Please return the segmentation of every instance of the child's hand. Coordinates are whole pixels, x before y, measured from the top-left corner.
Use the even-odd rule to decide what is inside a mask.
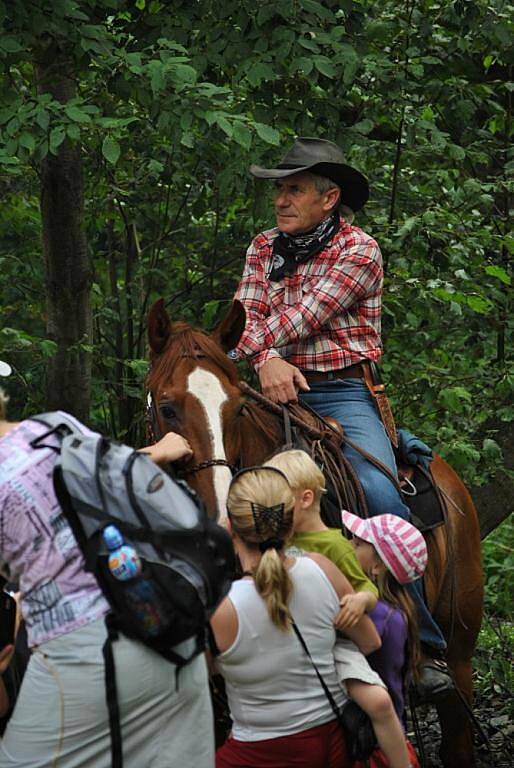
[[[367,595],[361,591],[361,593],[347,594],[340,599],[340,603],[341,609],[336,619],[335,624],[337,628],[342,630],[354,627],[359,621],[365,613],[367,606]]]

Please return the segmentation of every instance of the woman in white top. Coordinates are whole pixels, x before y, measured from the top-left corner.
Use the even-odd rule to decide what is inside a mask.
[[[227,502],[230,530],[244,573],[214,614],[211,625],[218,650],[217,667],[224,678],[233,724],[232,734],[216,754],[216,768],[288,768],[343,768],[349,764],[342,732],[310,661],[292,629],[291,620],[295,621],[314,661],[338,705],[343,704],[345,696],[337,681],[333,653],[341,596],[352,591],[348,581],[334,564],[321,555],[313,553],[298,559],[286,556],[282,548],[292,532],[294,496],[283,473],[271,467],[243,469],[232,481]],[[364,616],[355,627],[347,632],[365,654],[380,647],[380,640],[370,619]]]

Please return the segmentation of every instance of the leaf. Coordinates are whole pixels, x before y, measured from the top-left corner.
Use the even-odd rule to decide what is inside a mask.
[[[455,160],[461,160],[465,159],[466,154],[464,149],[459,146],[451,143],[448,147],[448,153],[451,158]]]
[[[102,145],[102,153],[108,162],[114,165],[116,164],[120,156],[121,151],[119,143],[115,139],[110,136],[104,138]]]
[[[220,113],[216,113],[215,121],[218,125],[229,138],[231,138],[233,134],[233,129],[231,124],[224,115]]]
[[[369,134],[373,129],[374,125],[373,121],[368,118],[360,121],[351,127],[363,135]]]
[[[280,141],[280,135],[278,131],[272,127],[261,123],[256,122],[254,125],[256,131],[259,137],[260,138],[267,143],[275,145],[278,145]]]
[[[299,45],[306,49],[311,51],[315,53],[319,53],[320,49],[318,44],[313,40],[309,38],[300,37],[298,40]]]
[[[503,457],[501,448],[496,441],[490,438],[485,438],[483,441],[482,449],[485,456],[488,460],[497,461],[501,461]]]
[[[179,63],[173,63],[170,69],[171,78],[178,84],[194,84],[197,79],[197,72],[193,67],[187,64]]]
[[[52,340],[45,339],[40,342],[40,348],[42,352],[44,357],[50,357],[56,353],[58,349],[58,345]]]
[[[77,106],[71,105],[70,107],[69,105],[65,107],[65,113],[72,121],[80,123],[90,123],[91,119],[89,115]]]
[[[252,134],[248,127],[244,124],[240,122],[235,122],[233,126],[233,137],[236,142],[246,150],[250,149],[252,141]]]
[[[334,22],[335,18],[333,14],[330,10],[320,3],[313,0],[300,0],[300,4],[306,11],[311,13],[317,16],[322,19],[332,22]]]
[[[439,400],[444,407],[459,413],[463,411],[464,403],[472,403],[472,395],[468,390],[461,386],[443,388],[439,393]]]
[[[52,154],[56,154],[59,147],[64,140],[66,135],[64,130],[60,127],[56,127],[51,130],[49,140],[49,150]]]
[[[291,72],[302,71],[305,75],[309,75],[312,72],[314,65],[312,58],[303,57],[299,57],[291,62]]]
[[[313,58],[316,69],[322,74],[331,79],[335,77],[336,71],[333,65],[327,57],[314,56]]]
[[[503,283],[510,286],[511,284],[511,278],[509,274],[502,268],[498,266],[491,265],[485,267],[485,271],[487,274],[497,278]]]
[[[469,307],[474,311],[480,314],[487,314],[493,307],[492,302],[485,298],[477,295],[474,295],[466,297],[466,302]]]
[[[24,147],[30,151],[33,151],[35,148],[35,139],[33,135],[25,132],[19,137],[19,144]]]
[[[48,128],[50,119],[47,111],[43,110],[39,110],[36,115],[36,122],[45,132]]]
[[[20,44],[15,38],[7,36],[2,36],[0,39],[0,49],[7,53],[15,53],[19,52],[23,50],[23,48]]]

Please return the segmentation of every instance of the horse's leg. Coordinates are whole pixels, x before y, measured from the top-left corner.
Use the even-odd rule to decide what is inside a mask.
[[[471,768],[475,765],[472,728],[468,715],[462,702],[456,694],[436,705],[441,728],[442,738],[439,755],[445,768]],[[453,674],[457,686],[470,707],[472,702],[472,659],[453,659],[449,657],[448,662]]]

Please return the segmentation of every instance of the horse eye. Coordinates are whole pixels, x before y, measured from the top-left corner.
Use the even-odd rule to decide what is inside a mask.
[[[165,404],[160,406],[160,412],[163,417],[168,420],[174,419],[176,416],[176,412],[173,406],[169,404]]]

